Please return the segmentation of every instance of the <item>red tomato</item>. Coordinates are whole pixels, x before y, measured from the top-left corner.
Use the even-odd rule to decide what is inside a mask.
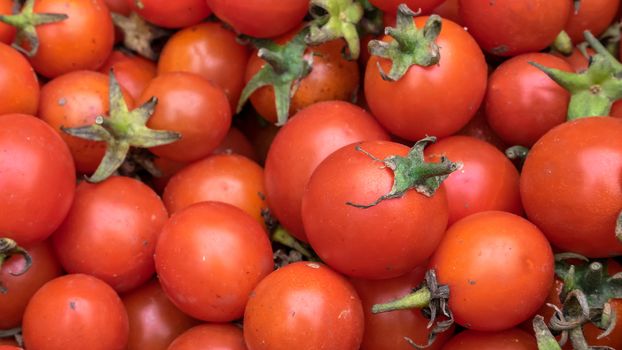
[[[431,13],[433,9],[442,4],[446,0],[370,0],[369,2],[383,11],[395,14],[397,10],[399,4],[405,3],[408,7],[414,11],[418,11],[420,10],[423,14],[427,14]]]
[[[589,65],[589,58],[584,55],[579,49],[575,47],[572,52],[571,55],[567,56],[557,53],[555,55],[565,60],[572,68],[575,72],[579,73],[587,70]],[[591,48],[587,47],[586,50],[587,55],[591,57],[591,56],[595,55],[595,51]]]
[[[494,132],[488,123],[483,112],[483,108],[480,109],[467,125],[460,130],[456,135],[460,135],[469,136],[473,137],[491,144],[500,150],[505,151],[508,147]]]
[[[610,25],[615,17],[621,0],[580,0],[578,11],[572,11],[567,23],[564,28],[567,33],[575,44],[585,41],[583,32],[589,30],[594,36],[599,37]]]
[[[303,226],[301,214],[302,199],[305,186],[313,171],[321,161],[334,151],[348,144],[368,140],[386,140],[390,138],[369,113],[358,107],[346,102],[338,101],[328,101],[314,104],[299,112],[281,128],[270,147],[265,166],[265,176],[266,196],[271,212],[290,233],[299,239],[307,241]]]
[[[70,273],[85,273],[99,278],[106,282],[119,292],[126,292],[146,282],[155,272],[153,256],[158,235],[168,217],[165,207],[155,192],[144,184],[132,178],[117,176],[96,184],[81,182],[77,187],[74,203],[66,219],[52,237],[56,252],[65,270]]]
[[[241,317],[250,294],[254,286],[273,270],[272,249],[267,236],[261,225],[248,214],[229,204],[217,202],[202,202],[191,206],[171,216],[161,233],[157,243],[155,255],[156,268],[162,287],[171,301],[184,312],[198,319],[213,322],[228,322]]]
[[[174,306],[163,291],[157,280],[154,280],[121,297],[128,315],[130,329],[127,350],[167,350],[172,341],[178,336],[195,325],[197,321],[188,316]]]
[[[616,238],[614,234],[616,219],[622,210],[622,185],[620,181],[622,169],[622,119],[607,117],[591,117],[579,119],[559,125],[545,134],[531,149],[523,166],[520,184],[522,202],[528,218],[542,230],[553,245],[565,251],[570,251],[590,257],[608,257],[622,254],[622,244]]]
[[[290,0],[286,1],[278,0],[206,0],[208,5],[220,19],[229,24],[238,32],[254,37],[263,38],[274,37],[278,35],[283,34],[299,25],[307,13],[309,6],[309,0]]]
[[[258,161],[258,157],[255,149],[248,138],[238,129],[232,126],[223,140],[217,148],[213,152],[213,154],[238,154],[254,161]]]
[[[272,273],[260,282],[251,295],[244,314],[244,337],[249,348],[255,350],[289,350],[293,349],[306,350],[322,349],[327,350],[359,350],[363,334],[364,315],[360,299],[351,284],[341,276],[322,264],[311,262],[298,262],[286,266]]]
[[[159,101],[152,116],[147,123],[148,127],[154,129],[176,131],[182,134],[182,138],[171,144],[150,148],[152,152],[158,156],[181,162],[189,162],[198,160],[210,154],[224,138],[231,123],[231,110],[226,96],[220,88],[196,74],[181,72],[161,74],[153,79],[143,92],[139,101],[140,105],[155,96]]]
[[[246,350],[243,333],[241,329],[232,324],[203,324],[190,329],[175,339],[167,350],[192,350],[203,349],[208,350],[212,349],[235,350]]]
[[[169,28],[181,28],[196,24],[209,16],[211,12],[204,0],[177,0],[173,1],[165,0],[125,0],[132,10],[148,21],[159,26]]]
[[[21,245],[26,245],[42,241],[54,232],[62,222],[69,210],[73,200],[75,189],[75,170],[68,147],[51,127],[35,117],[21,114],[8,114],[0,116],[0,175],[0,231],[3,237],[11,238]]]
[[[128,4],[126,0],[105,0],[106,4],[111,12],[113,12],[124,15],[125,16],[129,16],[131,11],[130,5]]]
[[[0,345],[0,350],[23,350],[23,348],[15,346],[4,345]]]
[[[511,0],[459,0],[459,14],[464,24],[483,50],[499,56],[511,56],[523,53],[540,51],[550,45],[565,26],[571,13],[572,1],[564,0],[525,0],[521,1]]]
[[[0,42],[7,44],[12,43],[14,39],[16,31],[15,27],[4,23],[0,23]],[[13,14],[13,10],[14,4],[13,0],[0,0],[0,15],[9,15]]]
[[[485,104],[485,112],[489,125],[504,142],[510,145],[520,145],[528,147],[532,145],[551,128],[566,121],[570,94],[567,90],[560,86],[539,69],[529,63],[536,62],[544,66],[569,72],[573,71],[571,66],[561,58],[545,53],[530,53],[516,56],[502,63],[490,76]]]
[[[486,87],[487,67],[483,54],[475,41],[464,28],[448,20],[442,20],[442,31],[436,41],[440,49],[440,60],[438,64],[427,67],[413,65],[401,79],[395,82],[382,80],[378,65],[386,72],[390,71],[392,64],[389,60],[372,55],[367,65],[364,85],[366,99],[372,113],[384,127],[397,136],[412,141],[420,139],[428,135],[443,137],[451,135],[461,129],[474,116],[484,97]],[[428,17],[415,17],[414,22],[418,28],[422,28]],[[382,41],[389,41],[391,37],[385,36]]]
[[[108,75],[112,69],[120,86],[125,89],[134,100],[137,100],[151,80],[156,76],[156,66],[154,62],[136,55],[131,55],[119,50],[114,50],[103,65],[98,71]]]
[[[450,20],[461,25],[463,24],[459,14],[459,0],[445,0],[431,12],[437,14],[442,17]]]
[[[102,281],[92,276],[80,274],[62,276],[48,282],[37,291],[29,303],[24,314],[23,327],[23,335],[26,346],[29,350],[55,350],[78,349],[105,350],[124,350],[127,344],[129,329],[127,314],[119,297],[113,289]]]
[[[0,115],[11,113],[22,113],[36,115],[39,100],[40,90],[37,77],[31,65],[20,53],[11,47],[5,44],[0,42],[0,62],[4,62],[0,67],[0,91],[4,91],[0,96]]]
[[[534,336],[518,328],[515,328],[497,332],[481,332],[470,330],[463,331],[456,335],[446,343],[442,350],[538,350],[537,342]]]
[[[533,315],[544,302],[553,283],[554,271],[554,260],[551,247],[542,232],[533,224],[519,216],[509,213],[497,211],[487,211],[471,215],[457,222],[449,228],[430,261],[430,268],[435,269],[440,284],[447,284],[450,289],[449,307],[453,313],[456,323],[470,329],[482,331],[499,331],[516,326]]]

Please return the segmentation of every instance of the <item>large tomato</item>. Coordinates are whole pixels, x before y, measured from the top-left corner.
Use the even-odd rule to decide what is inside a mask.
[[[17,51],[11,47],[5,44],[0,42],[0,62],[4,62],[0,66],[0,91],[4,91],[0,96],[0,115],[11,113],[22,113],[35,115],[37,111],[40,93],[39,83],[36,75],[30,63]]]

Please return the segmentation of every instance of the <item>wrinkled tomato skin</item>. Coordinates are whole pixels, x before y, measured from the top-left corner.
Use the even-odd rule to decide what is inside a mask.
[[[0,177],[0,235],[14,240],[20,245],[28,245],[43,241],[53,233],[60,225],[70,209],[75,191],[75,168],[66,144],[50,126],[33,116],[21,114],[8,114],[0,116]]]
[[[481,332],[470,330],[463,331],[452,338],[446,343],[442,350],[538,350],[537,342],[533,335],[517,328],[510,329],[497,332]]]
[[[554,279],[554,260],[551,246],[542,233],[537,227],[522,217],[509,213],[497,211],[487,211],[471,215],[455,223],[449,228],[430,261],[430,268],[436,271],[439,283],[448,285],[451,291],[449,306],[453,313],[456,323],[470,329],[481,331],[498,331],[514,327],[531,317],[540,307],[546,299]]]
[[[99,71],[105,74],[109,74],[112,69],[120,86],[126,90],[133,100],[137,100],[141,95],[143,91],[149,83],[156,75],[156,64],[149,60],[136,55],[127,54],[119,50],[113,51]]]
[[[241,350],[247,350],[244,339],[242,330],[238,327],[232,324],[204,324],[192,328],[177,337],[167,350],[185,350],[208,349]]]
[[[395,82],[383,80],[380,74],[378,64],[384,72],[389,72],[392,64],[389,60],[373,55],[367,63],[364,81],[365,96],[371,112],[385,128],[393,134],[409,141],[414,141],[429,135],[440,137],[446,137],[460,130],[476,113],[485,95],[487,76],[487,66],[482,52],[475,41],[464,28],[448,20],[443,20],[441,32],[436,42],[440,48],[440,63],[427,67],[413,65],[401,79]],[[419,29],[423,27],[428,17],[417,17],[413,20]],[[381,40],[390,41],[390,37],[386,36]]]
[[[388,140],[389,136],[368,112],[347,102],[337,101],[328,101],[315,104],[295,114],[280,130],[270,146],[265,166],[265,178],[266,196],[271,212],[288,231],[297,238],[307,242],[301,215],[302,199],[306,183],[319,163],[334,151],[348,144],[368,140]]]
[[[244,314],[244,338],[250,350],[288,350],[292,349],[309,350],[321,349],[330,350],[358,350],[361,343],[364,325],[364,316],[361,301],[352,285],[343,277],[323,264],[312,262],[295,262],[272,273],[260,282],[251,295]]]
[[[564,30],[570,37],[573,43],[577,44],[585,41],[583,32],[588,30],[597,38],[607,29],[614,19],[620,4],[620,0],[581,0],[578,11],[572,11]]]
[[[510,145],[521,145],[529,148],[543,135],[553,127],[566,121],[570,93],[555,82],[539,69],[529,63],[535,62],[547,67],[573,73],[572,67],[562,59],[546,53],[530,53],[516,56],[502,63],[490,76],[485,104],[485,112],[488,123],[495,132],[506,143]]]
[[[622,165],[622,119],[607,117],[589,117],[562,124],[551,130],[540,139],[531,149],[525,161],[521,176],[521,198],[528,218],[542,230],[553,245],[564,251],[570,251],[590,257],[607,257],[622,254],[622,245],[614,235],[616,219],[622,210],[622,186],[620,182]]]
[[[410,271],[430,257],[444,234],[448,221],[448,206],[445,190],[442,185],[431,198],[410,189],[400,198],[388,199],[368,209],[354,207],[345,203],[368,204],[391,191],[394,180],[392,171],[376,160],[356,149],[356,145],[380,160],[392,156],[406,156],[409,151],[407,146],[387,141],[368,141],[342,147],[329,156],[316,168],[307,184],[302,203],[302,217],[305,231],[310,244],[321,259],[332,268],[348,276],[370,279],[380,279],[396,277]]]
[[[12,113],[21,113],[35,115],[37,111],[40,93],[40,89],[37,76],[29,62],[17,51],[8,45],[0,43],[0,62],[3,62],[0,66],[0,90],[2,93],[0,96],[0,115]]]
[[[173,1],[165,0],[140,0],[140,2],[135,0],[125,0],[132,10],[148,21],[158,26],[169,28],[181,28],[197,24],[210,15],[211,11],[204,0],[177,0]]]
[[[397,9],[400,4],[405,3],[408,7],[414,11],[418,11],[420,10],[422,14],[429,14],[434,9],[438,6],[442,4],[445,0],[370,0],[370,3],[379,8],[385,12],[392,13],[396,13]]]
[[[167,212],[162,202],[152,189],[141,182],[132,178],[116,176],[97,184],[82,182],[77,186],[74,203],[66,219],[60,227],[52,236],[54,247],[64,269],[70,273],[83,273],[95,276],[106,282],[119,292],[126,292],[143,284],[152,276],[155,270],[153,256],[159,232],[168,218]]]

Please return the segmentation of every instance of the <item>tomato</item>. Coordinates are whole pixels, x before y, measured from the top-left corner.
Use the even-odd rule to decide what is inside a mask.
[[[150,148],[152,152],[158,156],[181,162],[189,162],[198,160],[210,154],[224,138],[231,123],[231,113],[229,104],[225,94],[221,89],[207,80],[195,74],[182,72],[175,72],[162,74],[153,79],[143,92],[141,98],[138,100],[140,104],[144,103],[154,96],[158,99],[158,103],[152,116],[147,123],[148,127],[153,129],[177,131],[182,134],[182,138],[176,142],[167,145]]]
[[[435,13],[446,19],[448,19],[454,22],[462,25],[462,21],[459,14],[459,0],[445,0],[432,11],[432,13]]]
[[[312,247],[321,259],[333,269],[350,276],[371,279],[379,279],[396,277],[410,271],[425,261],[431,255],[443,236],[448,222],[448,206],[445,190],[442,186],[430,198],[413,190],[406,191],[403,197],[385,200],[368,209],[356,207],[346,203],[367,204],[373,202],[390,191],[394,181],[394,173],[381,162],[358,150],[357,146],[380,160],[392,156],[406,156],[409,151],[408,147],[397,143],[385,141],[368,141],[343,147],[330,155],[317,166],[306,186],[302,201],[302,218],[306,235]]]
[[[208,5],[220,19],[229,24],[238,32],[254,37],[263,38],[274,37],[283,34],[299,25],[307,13],[309,6],[309,0],[290,0],[286,1],[276,0],[206,0]]]
[[[376,314],[372,314],[371,309],[374,304],[389,302],[410,292],[417,287],[423,280],[425,269],[417,266],[413,271],[392,279],[378,280],[350,279],[361,299],[365,316],[365,329],[360,350],[410,350],[414,348],[403,337],[408,337],[417,344],[423,345],[427,344],[430,331],[427,327],[429,320],[420,312],[405,310]],[[440,349],[453,332],[447,331],[438,335],[433,344],[427,349],[434,350]]]
[[[483,50],[499,56],[513,56],[518,54],[539,51],[550,45],[565,26],[571,13],[572,1],[564,0],[525,0],[521,1],[509,0],[459,0],[459,14],[464,24]]]
[[[83,174],[90,174],[95,171],[104,155],[107,145],[101,141],[91,141],[72,136],[61,131],[61,127],[75,127],[93,124],[97,116],[109,114],[109,80],[107,76],[101,73],[90,71],[76,71],[61,76],[52,80],[43,86],[39,105],[39,117],[57,130],[71,151],[77,171]],[[131,109],[133,105],[133,99],[124,93],[124,99]]]
[[[575,44],[585,41],[583,32],[589,30],[594,36],[599,37],[610,25],[616,16],[616,12],[620,4],[620,0],[580,0],[578,11],[572,11],[570,16],[564,28],[567,33]]]
[[[225,28],[222,23],[208,22],[183,29],[174,34],[166,43],[163,48],[158,63],[158,74],[162,74],[167,72],[182,71],[198,74],[222,88],[228,98],[234,111],[244,84],[244,75],[249,56],[249,50],[237,42],[236,34]]]
[[[61,267],[50,246],[47,242],[42,242],[27,248],[28,252],[32,259],[32,264],[27,272],[18,276],[13,274],[18,274],[24,270],[25,261],[22,255],[17,255],[3,262],[0,271],[0,287],[4,289],[0,294],[0,329],[9,329],[17,327],[21,324],[24,311],[28,302],[34,293],[44,284],[48,281],[59,276],[63,273]]]
[[[109,178],[101,183],[95,184],[81,182],[77,187],[74,203],[66,219],[60,227],[52,236],[54,247],[64,269],[70,273],[86,273],[102,279],[119,292],[126,292],[146,282],[155,273],[153,255],[160,230],[168,218],[167,212],[160,198],[146,185],[132,178],[118,176]]]
[[[113,289],[102,281],[92,276],[80,274],[70,274],[49,281],[38,290],[32,298],[25,311],[23,323],[23,336],[26,347],[30,350],[50,350],[81,349],[104,350],[124,350],[127,344],[129,328],[127,314],[119,297]]]
[[[217,148],[213,152],[213,154],[238,154],[254,161],[258,161],[258,157],[255,149],[248,138],[236,127],[231,127],[223,140]]]
[[[299,112],[283,126],[270,146],[265,166],[265,176],[266,196],[271,212],[290,233],[299,239],[307,241],[303,226],[301,214],[302,199],[305,186],[313,171],[319,163],[334,151],[350,143],[368,140],[386,140],[390,138],[369,113],[349,103],[340,101],[328,101],[314,104]]]
[[[405,3],[408,7],[414,11],[418,11],[420,10],[423,14],[427,14],[431,13],[433,9],[442,4],[446,0],[369,0],[369,2],[380,9],[385,12],[394,13],[397,11],[398,5]]]
[[[616,219],[622,209],[622,187],[619,176],[622,172],[622,138],[622,120],[608,117],[592,117],[579,119],[559,125],[548,132],[533,146],[527,157],[522,170],[520,186],[522,202],[528,218],[542,230],[554,246],[565,251],[570,251],[590,257],[604,257],[622,254],[622,244],[616,238],[614,234]]]
[[[16,29],[12,26],[4,23],[0,23],[0,42],[2,43],[9,44],[13,42],[16,33]],[[13,14],[14,1],[10,0],[0,0],[0,15],[9,15]]]
[[[487,211],[470,215],[455,223],[449,228],[430,261],[430,268],[435,270],[440,284],[448,284],[450,291],[449,306],[457,323],[467,328],[480,331],[498,331],[514,327],[531,317],[545,301],[553,282],[554,272],[554,261],[552,249],[542,232],[534,225],[522,217],[510,213],[497,211]]]
[[[157,274],[164,290],[171,301],[185,313],[201,320],[213,322],[228,322],[241,317],[250,294],[257,283],[272,271],[273,265],[271,245],[263,228],[255,219],[241,210],[229,204],[218,202],[202,202],[193,205],[173,215],[162,230],[156,246],[155,259]]]
[[[120,86],[126,90],[133,100],[137,100],[141,95],[143,91],[149,83],[156,75],[156,67],[155,63],[142,57],[125,53],[119,50],[114,50],[103,65],[98,71],[107,74],[112,70]]]
[[[547,76],[544,72],[529,63],[533,61],[544,66],[569,72],[573,71],[571,66],[562,59],[546,53],[530,53],[516,56],[502,63],[490,76],[485,104],[485,112],[489,125],[502,140],[508,144],[530,147],[543,135],[553,127],[564,122],[567,117],[568,106],[570,99],[570,93]]]
[[[468,136],[452,136],[441,140],[426,149],[427,160],[431,162],[438,161],[444,156],[455,162],[461,162],[463,165],[462,169],[449,175],[443,182],[446,191],[449,208],[449,225],[464,217],[474,213],[489,210],[497,210],[510,212],[516,214],[522,213],[519,185],[519,174],[512,162],[503,153],[493,146],[483,141]]]
[[[175,339],[167,350],[186,350],[209,349],[244,350],[248,349],[245,344],[242,330],[238,327],[232,324],[203,324],[190,329]]]
[[[505,151],[508,147],[494,132],[488,123],[485,116],[482,108],[481,108],[470,121],[461,130],[456,133],[456,135],[460,135],[469,136],[473,137],[491,144],[500,150]]]
[[[364,87],[366,99],[372,113],[385,128],[395,135],[411,141],[417,140],[429,135],[440,137],[448,136],[458,131],[474,116],[484,97],[487,77],[487,67],[483,54],[475,41],[464,28],[448,20],[442,20],[442,29],[436,43],[440,48],[440,60],[438,64],[427,67],[412,65],[403,77],[397,81],[385,81],[380,74],[378,64],[385,73],[390,71],[392,63],[388,59],[372,56],[366,66]],[[428,17],[415,17],[414,22],[418,28],[422,28]],[[385,36],[382,41],[389,41],[391,37]]]
[[[173,1],[161,0],[125,0],[132,10],[148,21],[159,26],[169,28],[181,28],[196,24],[209,16],[211,12],[204,0],[177,0]]]
[[[23,350],[23,348],[15,346],[4,345],[0,345],[0,350]]]
[[[0,42],[0,61],[4,63],[0,67],[0,88],[3,92],[0,96],[0,115],[11,113],[22,113],[36,115],[39,100],[40,90],[37,77],[31,65],[20,53],[11,47],[5,44]]]
[[[251,295],[244,314],[244,337],[249,348],[255,350],[287,350],[291,349],[310,350],[314,349],[337,350],[358,350],[363,336],[364,316],[361,302],[353,287],[347,280],[326,266],[316,262],[298,262],[286,266],[272,273],[260,282]]]
[[[154,280],[121,297],[128,315],[130,329],[127,350],[141,350],[145,349],[154,350],[167,350],[172,341],[178,336],[195,325],[198,322],[182,312],[170,302],[157,280]]]
[[[121,14],[125,16],[129,16],[131,11],[130,5],[128,4],[126,0],[105,0],[106,4],[112,14],[112,12],[116,13]]]
[[[62,222],[69,210],[73,200],[75,189],[75,169],[67,146],[54,130],[42,121],[32,116],[19,114],[0,115],[0,178],[0,232],[3,237],[11,238],[21,245],[27,245],[42,241],[52,234]]]
[[[518,328],[514,328],[497,332],[481,332],[470,330],[466,330],[456,335],[446,343],[442,350],[537,350],[538,348],[536,340],[534,336]]]
[[[587,70],[589,65],[589,58],[584,55],[579,49],[575,47],[572,52],[569,56],[565,56],[561,54],[555,54],[564,59],[572,68],[575,72],[579,73]],[[595,51],[591,48],[587,47],[586,50],[586,54],[590,57],[595,55]]]

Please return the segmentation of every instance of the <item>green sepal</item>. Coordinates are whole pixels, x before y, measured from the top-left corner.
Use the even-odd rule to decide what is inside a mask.
[[[25,263],[23,268],[18,272],[12,272],[11,275],[16,276],[22,275],[28,271],[32,265],[32,259],[29,253],[25,249],[21,247],[13,240],[9,238],[0,238],[0,269],[4,262],[8,259],[14,255],[20,255],[24,257]],[[4,294],[7,292],[6,288],[2,285],[2,281],[0,281],[0,294]]]
[[[253,44],[260,49],[258,51],[258,56],[266,62],[244,87],[237,105],[237,114],[241,111],[245,103],[252,94],[258,89],[265,86],[272,86],[274,90],[277,115],[277,126],[283,125],[288,120],[291,98],[295,93],[299,85],[300,81],[310,73],[312,68],[312,57],[306,59],[304,56],[307,46],[305,39],[309,31],[307,27],[298,33],[294,38],[284,45],[279,45],[270,40],[262,39],[250,39]]]
[[[272,233],[270,237],[272,241],[281,244],[298,252],[305,258],[309,261],[314,261],[319,262],[321,261],[317,255],[308,244],[301,242],[294,237],[281,226],[279,225]]]
[[[129,49],[150,60],[157,60],[158,54],[152,49],[152,43],[157,40],[165,37],[171,34],[172,32],[163,28],[154,25],[148,22],[133,11],[128,17],[112,12],[111,15],[113,22],[124,34],[123,41],[124,46]]]
[[[570,37],[566,31],[562,30],[558,35],[553,42],[552,47],[554,50],[566,56],[571,55],[573,50],[574,46]]]
[[[412,11],[404,3],[398,6],[396,27],[389,27],[385,28],[385,34],[391,36],[394,40],[390,42],[386,42],[381,40],[374,40],[370,41],[368,47],[371,54],[377,56],[391,60],[392,66],[389,74],[384,73],[378,62],[378,68],[381,75],[384,80],[395,81],[399,80],[408,70],[414,64],[425,67],[437,64],[440,60],[440,51],[438,46],[436,40],[441,31],[442,25],[441,17],[437,15],[431,15],[426,22],[423,28],[417,28],[412,18],[419,14]]]
[[[591,308],[602,308],[611,299],[622,298],[622,279],[614,276],[610,276],[607,272],[607,259],[600,259],[590,260],[580,264],[569,263],[568,259],[557,259],[555,266],[556,275],[564,282],[564,288],[562,292],[562,296],[575,289],[581,289],[587,297],[588,303]],[[571,257],[571,259],[576,259],[576,257]]]
[[[535,334],[537,340],[538,350],[561,350],[560,346],[548,328],[544,320],[544,317],[540,315],[536,315],[533,320],[532,324]]]
[[[379,159],[365,150],[359,145],[356,146],[356,150],[368,156],[375,161],[383,163],[385,167],[393,171],[394,179],[391,191],[380,197],[370,204],[357,204],[350,202],[345,203],[358,208],[366,209],[374,206],[385,200],[397,198],[401,198],[408,190],[413,189],[422,194],[428,197],[432,197],[444,180],[453,172],[462,168],[462,163],[456,162],[452,162],[442,155],[440,162],[425,162],[424,149],[427,145],[436,141],[436,137],[428,136],[416,142],[405,157],[401,156],[390,156],[384,159]]]
[[[314,19],[311,23],[309,33],[306,38],[306,42],[311,45],[315,45],[340,38],[344,38],[348,46],[348,51],[345,55],[347,59],[358,59],[360,52],[360,43],[357,26],[363,17],[364,12],[363,7],[357,0],[311,0],[311,10],[310,12]],[[313,9],[317,7],[322,9],[326,13],[318,14]]]

